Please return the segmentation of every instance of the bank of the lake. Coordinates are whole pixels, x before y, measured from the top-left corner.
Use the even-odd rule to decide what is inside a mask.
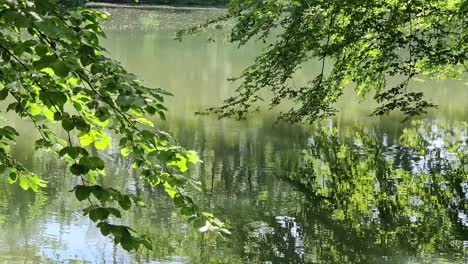
[[[202,0],[186,1],[141,1],[137,2],[129,0],[131,1],[97,1],[87,2],[84,6],[91,8],[131,8],[135,9],[158,10],[176,9],[183,10],[192,10],[215,9],[221,9],[226,8],[227,1],[222,0],[206,1]]]
[[[220,6],[212,5],[214,6],[195,5],[167,5],[159,4],[155,5],[145,4],[135,4],[127,3],[123,4],[119,3],[97,2],[88,2],[85,6],[89,8],[102,9],[111,9],[122,8],[142,10],[184,10],[188,11],[193,10],[222,10],[226,7]]]

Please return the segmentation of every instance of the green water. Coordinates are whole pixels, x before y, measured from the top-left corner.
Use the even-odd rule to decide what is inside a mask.
[[[419,121],[401,123],[402,117],[397,114],[386,117],[369,117],[373,104],[367,101],[360,103],[349,91],[337,107],[341,110],[335,119],[312,125],[275,124],[274,112],[263,112],[241,122],[194,116],[193,112],[216,104],[231,94],[236,85],[225,80],[235,76],[259,54],[262,46],[253,43],[239,50],[223,41],[227,36],[221,32],[210,32],[216,43],[207,43],[208,34],[196,37],[188,37],[181,43],[173,40],[175,30],[220,14],[220,10],[174,11],[108,9],[112,16],[106,24],[108,38],[102,42],[112,56],[151,86],[162,87],[176,95],[166,101],[169,109],[167,122],[159,122],[160,126],[176,135],[182,145],[197,150],[204,163],[190,169],[190,176],[201,182],[204,193],[193,194],[202,207],[213,212],[229,225],[232,235],[224,239],[198,233],[180,218],[163,192],[149,187],[132,171],[130,161],[119,156],[116,149],[108,150],[103,157],[108,161],[107,176],[99,180],[104,184],[138,194],[147,201],[148,206],[126,214],[123,221],[152,238],[154,250],[129,254],[102,236],[89,219],[81,215],[82,204],[69,192],[78,181],[69,174],[65,164],[49,153],[33,152],[34,133],[30,122],[7,115],[8,120],[22,135],[14,149],[14,155],[50,183],[37,193],[27,192],[0,179],[0,263],[289,263],[468,263],[468,169],[467,125],[468,117],[466,80],[429,81],[412,83],[414,87],[421,89],[440,106],[438,110],[421,117]],[[297,83],[307,80],[316,70],[313,62],[297,75]]]

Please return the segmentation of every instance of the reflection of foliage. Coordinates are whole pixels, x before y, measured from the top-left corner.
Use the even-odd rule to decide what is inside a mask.
[[[153,29],[157,29],[160,25],[160,20],[157,14],[148,14],[150,15],[138,17],[138,19],[142,27],[145,31],[149,31]]]
[[[400,177],[394,170],[401,170],[407,179],[409,171],[426,175],[438,171],[434,162],[439,159],[429,156],[433,144],[440,144],[439,137],[446,137],[445,142],[460,143],[459,153],[441,152],[442,156],[448,155],[453,170],[466,147],[462,142],[466,128],[460,125],[453,129],[419,125],[397,132],[394,127],[377,129],[386,136],[381,139],[360,129],[359,137],[354,136],[354,129],[340,123],[340,133],[328,130],[319,131],[285,125],[273,126],[271,120],[250,120],[239,128],[239,123],[218,124],[216,120],[200,119],[198,123],[172,119],[172,130],[182,143],[196,150],[204,161],[193,168],[191,177],[201,182],[204,193],[193,192],[194,198],[206,208],[211,208],[216,215],[221,215],[232,228],[232,235],[226,240],[215,239],[207,234],[200,234],[174,213],[171,199],[159,188],[154,188],[137,179],[139,175],[130,170],[132,160],[113,154],[107,157],[115,165],[106,169],[107,177],[98,178],[99,182],[140,196],[147,203],[147,208],[135,207],[122,217],[122,222],[134,226],[151,237],[153,250],[149,251],[142,248],[130,257],[119,249],[111,251],[107,240],[102,240],[94,230],[85,238],[94,245],[83,258],[92,262],[128,258],[130,262],[147,263],[156,260],[197,263],[329,263],[382,263],[382,256],[396,256],[385,263],[402,263],[415,252],[427,253],[439,250],[428,248],[431,230],[424,230],[433,226],[420,222],[409,223],[412,212],[401,211],[400,223],[382,225],[386,221],[374,222],[368,219],[374,215],[365,202],[377,202],[373,195],[381,190],[357,178],[358,174],[377,172],[376,164],[385,164],[384,160],[393,160],[393,165],[383,165],[389,176]],[[7,193],[0,192],[0,211],[3,203],[9,211],[21,206],[21,219],[35,220],[22,226],[17,221],[17,215],[2,211],[0,215],[8,215],[5,224],[0,226],[0,245],[11,255],[38,255],[44,246],[52,247],[65,258],[61,249],[71,245],[70,239],[79,240],[66,235],[72,227],[80,227],[80,231],[87,231],[89,223],[75,213],[82,206],[77,200],[65,195],[78,181],[61,175],[67,171],[66,164],[58,163],[52,155],[31,151],[29,141],[21,141],[11,150],[14,157],[25,155],[22,161],[28,169],[32,167],[50,183],[44,193],[26,195],[13,186],[0,185]],[[290,179],[299,184],[298,175],[304,179],[302,189],[310,200],[282,180],[275,179],[272,174],[284,171],[300,171]],[[317,182],[318,168],[312,176],[310,167],[315,159],[317,168],[323,164],[323,178],[332,186],[337,186],[338,190],[322,188]],[[44,242],[44,227],[51,223],[60,225],[60,237]],[[392,228],[400,224],[406,227],[393,236],[402,241],[411,240],[416,249],[390,241]],[[301,170],[297,169],[298,153],[308,138],[311,145]],[[434,230],[440,234],[444,228],[457,241],[463,240],[463,230],[449,229],[442,225],[451,222],[442,222]],[[48,198],[44,206],[38,201],[33,212],[28,205],[34,203],[34,196],[45,194]],[[22,252],[21,247],[29,241],[41,244],[29,253]],[[408,236],[403,230],[418,230],[417,226],[410,228],[404,225],[419,225],[419,235]],[[349,181],[344,181],[352,168],[359,169]],[[400,206],[414,210],[414,206],[407,206],[399,195]],[[284,140],[293,130],[297,137]],[[363,186],[358,191],[351,188],[359,183]],[[384,241],[379,245],[374,243],[378,239]],[[459,252],[455,247],[446,251]],[[438,146],[445,150],[450,145]],[[38,210],[45,215],[34,215]],[[345,220],[340,219],[340,209]],[[397,215],[399,207],[392,212]],[[363,190],[370,190],[370,196]],[[357,197],[351,202],[350,196]],[[401,134],[400,139],[392,139]],[[415,178],[423,184],[423,179]],[[46,254],[54,260],[54,255]],[[376,226],[381,229],[373,231]]]
[[[388,252],[380,255],[399,255],[398,250],[409,251],[417,255],[425,253],[451,252],[457,255],[463,250],[462,241],[467,239],[468,225],[467,217],[468,209],[468,173],[466,169],[468,162],[468,149],[466,143],[466,123],[451,128],[416,121],[411,127],[404,130],[399,142],[389,142],[387,137],[380,138],[369,132],[361,131],[352,136],[339,134],[336,128],[321,129],[310,140],[310,145],[305,152],[303,165],[299,171],[290,175],[288,179],[301,187],[311,198],[322,213],[326,212],[331,225],[337,225],[342,228],[341,235],[346,234],[359,242],[360,251],[351,250],[355,253],[362,252]],[[356,261],[360,259],[359,254],[353,256]],[[330,254],[337,248],[329,247]]]

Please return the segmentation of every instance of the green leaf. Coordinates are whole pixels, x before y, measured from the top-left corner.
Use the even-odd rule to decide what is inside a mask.
[[[52,68],[47,67],[45,68],[44,68],[40,71],[43,72],[49,75],[50,76],[54,76],[55,74],[55,73]]]
[[[55,55],[50,55],[42,56],[40,60],[33,62],[33,67],[34,65],[35,69],[40,70],[49,67],[55,63],[58,59],[58,57],[54,54]]]
[[[42,102],[47,106],[51,107],[51,108],[55,106],[60,108],[61,109],[67,101],[68,99],[65,93],[64,93],[60,91],[44,91],[46,92],[41,92],[39,97]]]
[[[93,139],[89,133],[84,133],[86,134],[82,134],[79,136],[80,142],[80,143],[82,146],[86,146],[90,145],[93,141]]]
[[[175,153],[171,151],[160,151],[157,156],[158,160],[159,160],[164,163],[165,163],[171,160],[175,157]]]
[[[93,74],[97,74],[104,70],[104,66],[103,65],[98,63],[94,63],[93,65],[92,63],[91,69],[91,73]]]
[[[118,209],[114,208],[107,208],[108,212],[118,218],[121,218],[121,213]]]
[[[187,164],[187,158],[186,158],[180,154],[176,153],[178,154],[175,154],[175,159],[172,159],[170,163],[169,163],[170,165],[178,167],[178,168],[181,172],[185,172],[188,169]]]
[[[73,164],[70,168],[71,173],[78,176],[86,174],[89,170],[89,168],[81,164]]]
[[[75,124],[74,119],[70,118],[64,118],[62,121],[62,127],[68,132],[74,129],[75,128]]]
[[[109,215],[109,211],[105,208],[99,207],[97,208],[91,209],[89,212],[89,216],[92,221],[95,222],[99,220],[102,220],[100,221],[107,219]]]
[[[81,185],[75,187],[75,194],[76,198],[80,201],[82,201],[89,198],[90,193],[91,195],[92,187]]]
[[[61,157],[67,154],[73,159],[76,159],[79,155],[79,150],[77,148],[73,147],[65,147],[59,152],[59,156]]]
[[[111,232],[111,227],[108,223],[104,222],[101,222],[96,226],[99,227],[101,232],[104,236],[108,236]]]
[[[129,238],[123,238],[121,241],[122,249],[123,247],[126,251],[130,251],[138,249],[139,245],[133,238],[127,237]]]
[[[9,179],[8,179],[10,184],[11,184],[15,183],[18,179],[18,174],[14,171],[12,171],[9,175]]]
[[[39,105],[35,103],[28,103],[29,110],[31,115],[34,116],[36,116],[40,114],[41,112],[42,114],[42,107]]]
[[[166,116],[165,116],[164,112],[160,111],[158,113],[160,117],[162,120],[166,120]]]
[[[56,75],[62,78],[66,78],[69,74],[71,69],[67,63],[63,61],[58,61],[51,65],[51,67],[54,71]]]
[[[38,44],[35,48],[35,51],[38,56],[43,57],[48,53],[48,49],[47,45],[46,45],[42,43]]]
[[[196,163],[200,162],[200,158],[199,157],[195,151],[189,151],[186,153],[188,161],[189,162],[193,164],[197,164]]]
[[[96,133],[98,136],[97,140],[94,143],[95,147],[100,150],[103,150],[107,148],[112,146],[112,143],[109,137],[105,133],[101,132],[102,133]]]
[[[71,157],[72,159],[76,159],[80,154],[83,156],[88,156],[88,153],[86,149],[79,147],[70,147],[68,146],[64,148],[59,152],[59,156],[61,157],[65,155],[67,155]]]
[[[94,186],[97,187],[93,189],[93,194],[101,203],[105,203],[111,196],[107,189],[105,189],[99,186]]]
[[[58,121],[62,120],[62,114],[59,112],[55,112],[54,115],[54,120],[57,121]]]
[[[152,244],[150,243],[152,242],[146,239],[145,238],[142,242],[145,247],[149,250],[153,250]]]
[[[8,96],[9,90],[6,88],[5,88],[1,90],[0,93],[0,100],[3,101]]]
[[[124,137],[120,139],[119,144],[120,147],[124,147],[127,143],[128,142],[128,138]]]
[[[25,177],[19,177],[19,183],[20,187],[24,190],[28,190],[30,188],[30,184],[29,183]]]
[[[176,196],[177,192],[168,182],[165,182],[164,185],[166,193],[172,198],[174,198]]]
[[[0,164],[0,174],[3,174],[8,168],[8,166],[4,164]]]
[[[119,95],[117,99],[116,100],[117,105],[118,105],[123,108],[127,108],[131,106],[133,99],[133,97],[128,95]]]
[[[151,127],[155,127],[154,126],[153,122],[152,122],[149,120],[145,118],[137,118],[136,121],[143,124],[147,125]]]
[[[97,157],[85,157],[87,156],[83,157],[79,160],[79,164],[80,164],[87,167],[90,170],[94,170],[98,169],[100,170],[104,169],[105,165],[104,161],[101,158]]]
[[[126,210],[130,209],[131,205],[131,200],[129,196],[125,195],[123,195],[119,201],[118,201],[121,208],[125,210]]]
[[[74,100],[72,104],[73,104],[73,105],[77,111],[82,111],[83,107],[82,103],[78,101]]]
[[[8,126],[4,126],[3,128],[0,128],[0,136],[4,136],[6,138],[11,140],[15,140],[16,136],[18,136],[19,135],[17,131],[12,127]]]
[[[121,155],[124,157],[126,157],[132,152],[131,149],[130,149],[126,147],[125,147],[121,149]]]
[[[46,151],[51,149],[53,145],[50,141],[43,138],[36,140],[35,143],[36,149],[41,149],[41,148],[46,150]]]
[[[52,121],[54,121],[54,112],[47,108],[43,108],[42,110],[44,115],[47,119],[47,120]]]
[[[6,111],[8,112],[12,110],[15,110],[19,104],[17,103],[19,102],[14,102],[10,104],[7,106],[7,107]]]
[[[74,117],[75,125],[77,129],[83,132],[86,132],[90,131],[90,125],[81,117]]]

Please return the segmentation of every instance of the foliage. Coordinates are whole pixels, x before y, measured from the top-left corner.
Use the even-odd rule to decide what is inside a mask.
[[[40,137],[36,142],[36,149],[54,152],[68,163],[70,173],[82,181],[73,190],[77,199],[91,203],[82,212],[95,222],[105,236],[113,236],[115,242],[127,250],[136,249],[142,244],[149,248],[151,244],[145,236],[139,235],[130,227],[116,224],[114,220],[121,217],[121,210],[127,210],[134,206],[140,206],[144,204],[136,195],[123,193],[116,189],[98,184],[98,178],[105,174],[106,161],[96,154],[96,150],[103,152],[117,144],[123,155],[132,159],[134,169],[152,186],[161,185],[174,202],[175,206],[197,226],[208,226],[210,230],[226,231],[221,222],[208,213],[202,212],[184,190],[187,184],[197,186],[196,182],[183,175],[190,164],[199,162],[196,152],[181,148],[169,133],[155,129],[155,124],[148,117],[164,120],[166,108],[162,105],[165,96],[171,95],[162,89],[146,87],[118,63],[105,56],[106,51],[99,45],[99,38],[106,37],[99,24],[100,20],[108,18],[106,14],[95,10],[79,9],[64,9],[53,0],[2,0],[0,4],[0,56],[0,99],[9,103],[6,109],[32,121]],[[2,126],[0,130],[0,170],[8,175],[11,183],[18,182],[22,188],[36,190],[46,184],[9,154],[9,146],[14,143],[18,134],[12,126]]]
[[[226,99],[222,106],[209,109],[203,113],[213,113],[221,117],[245,118],[248,112],[260,110],[258,103],[264,101],[261,91],[269,90],[272,96],[268,107],[272,108],[289,99],[296,104],[289,111],[281,113],[280,118],[293,122],[304,120],[312,121],[334,115],[336,111],[332,106],[343,95],[343,90],[349,83],[353,84],[355,92],[362,97],[373,93],[373,98],[381,105],[372,113],[376,115],[387,114],[394,110],[400,110],[409,117],[423,113],[435,105],[424,98],[423,92],[408,90],[410,80],[422,75],[436,78],[455,77],[466,71],[467,47],[468,2],[463,0],[438,1],[416,0],[407,1],[393,0],[366,1],[274,0],[232,0],[227,15],[190,29],[179,32],[179,39],[185,33],[195,33],[211,26],[222,27],[228,19],[234,23],[229,40],[241,46],[253,39],[267,43],[265,51],[238,77],[232,80],[243,80],[234,97]],[[294,75],[306,61],[314,61],[319,64],[320,69],[305,86],[294,86]],[[392,76],[402,81],[394,85],[387,80]]]

